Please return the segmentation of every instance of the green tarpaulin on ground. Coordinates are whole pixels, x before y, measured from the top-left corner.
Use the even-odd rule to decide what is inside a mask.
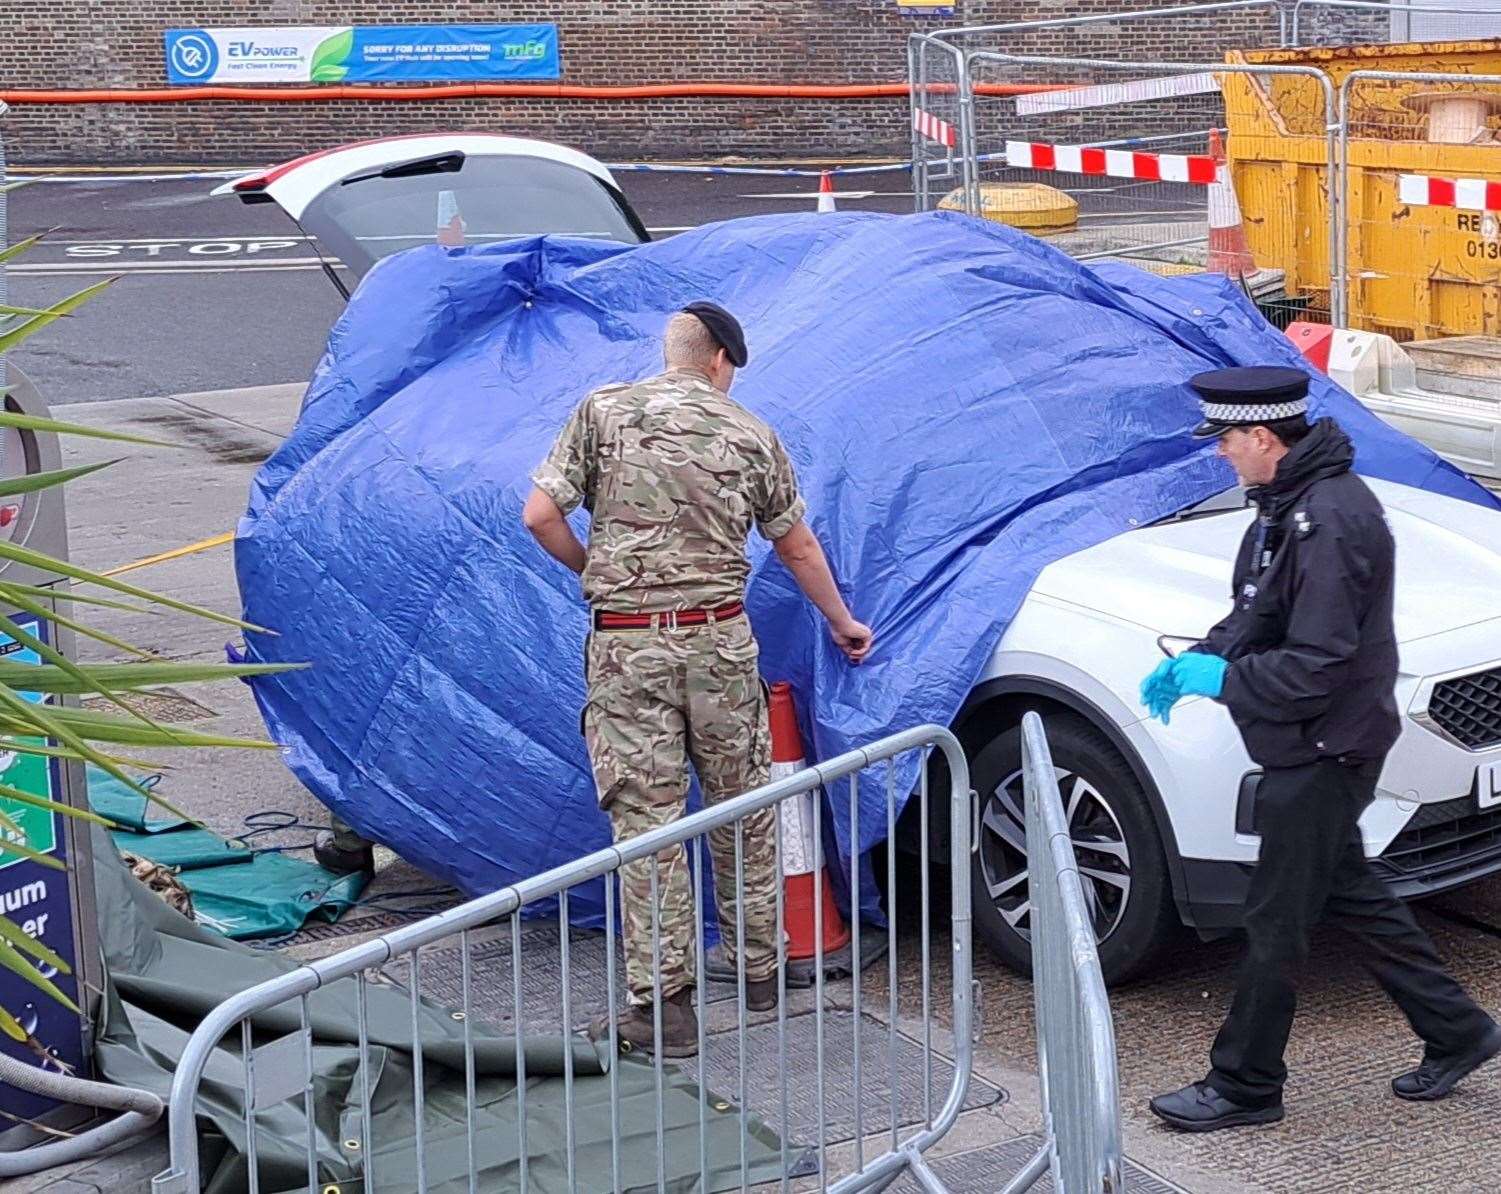
[[[96,1053],[97,1068],[110,1081],[155,1091],[165,1099],[190,1033],[210,1010],[232,995],[297,967],[292,959],[236,944],[181,917],[132,878],[120,862],[108,831],[96,826],[93,836],[101,941],[108,978]],[[715,1095],[707,1098],[707,1183],[700,1178],[699,1086],[672,1066],[665,1067],[662,1151],[657,1146],[655,1071],[649,1064],[621,1060],[617,1070],[621,1189],[657,1190],[659,1160],[665,1189],[680,1194],[740,1187],[739,1108]],[[563,1049],[570,1048],[574,1066],[574,1176],[578,1191],[612,1190],[609,1059],[580,1036],[531,1036],[525,1044],[528,1189],[542,1194],[569,1188],[564,1108]],[[357,1033],[356,983],[349,978],[315,991],[307,999],[313,1038],[314,1123],[319,1190],[363,1191],[361,1111],[364,1080]],[[409,1194],[416,1189],[411,1004],[403,992],[388,985],[366,986],[373,1187],[384,1194]],[[426,1187],[434,1194],[459,1194],[468,1190],[463,1025],[449,1010],[424,1001],[418,1012],[424,1063]],[[476,1188],[487,1193],[521,1188],[514,1037],[477,1023],[472,1026],[476,1062],[475,1143]],[[211,1058],[198,1102],[204,1189],[211,1194],[236,1194],[247,1189],[244,1076],[238,1031],[230,1033]],[[299,1096],[258,1112],[256,1136],[260,1186],[264,1194],[306,1191],[308,1125]],[[779,1140],[770,1129],[754,1119],[745,1146],[750,1185],[779,1177]],[[256,1047],[298,1030],[301,1011],[296,1000],[254,1019]]]
[[[236,940],[284,937],[299,931],[308,920],[335,921],[358,900],[369,878],[366,874],[338,875],[315,864],[272,851],[257,851],[165,812],[104,771],[88,767],[89,798],[93,810],[119,826],[111,835],[120,850],[179,871],[178,878],[191,894],[195,916],[203,925]]]

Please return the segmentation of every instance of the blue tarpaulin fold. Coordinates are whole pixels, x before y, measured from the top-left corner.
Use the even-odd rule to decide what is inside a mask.
[[[767,678],[791,680],[819,758],[921,722],[949,723],[1041,568],[1051,561],[1212,496],[1232,480],[1211,446],[1188,437],[1199,413],[1184,379],[1206,368],[1302,360],[1225,278],[1158,278],[1126,266],[1086,269],[1034,239],[990,223],[944,213],[903,217],[851,214],[732,220],[638,248],[546,237],[459,251],[426,246],[385,261],[367,277],[333,332],[291,436],[260,471],[237,538],[236,565],[247,619],[280,632],[248,639],[254,659],[311,661],[312,668],[254,680],[264,718],[298,777],[347,820],[428,871],[476,894],[563,862],[609,841],[579,732],[586,613],[576,579],[542,553],[519,523],[529,475],[573,407],[591,387],[658,372],[664,318],[690,300],[709,296],[742,318],[752,354],[732,393],[777,429],[797,468],[811,517],[852,610],[877,630],[877,647],[864,667],[849,668],[767,544],[754,537],[748,603]],[[1336,416],[1355,439],[1362,472],[1487,503],[1484,491],[1316,375],[1314,411]],[[886,834],[884,776],[862,791],[859,843],[866,850]],[[852,841],[846,800],[831,809],[842,848]],[[574,899],[579,920],[598,919],[598,902]]]

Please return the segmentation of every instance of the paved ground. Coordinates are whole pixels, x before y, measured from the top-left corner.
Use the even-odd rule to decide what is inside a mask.
[[[1501,1113],[1501,1068],[1479,1075],[1445,1104],[1429,1107],[1400,1104],[1387,1093],[1386,1080],[1412,1060],[1412,1044],[1399,1017],[1331,942],[1322,943],[1307,976],[1305,1003],[1290,1053],[1289,1119],[1278,1127],[1200,1138],[1171,1135],[1143,1111],[1147,1095],[1200,1074],[1209,1042],[1228,999],[1236,957],[1235,943],[1186,945],[1162,964],[1151,979],[1113,993],[1127,1138],[1138,1190],[1246,1191],[1391,1189],[1452,1192],[1488,1189],[1501,1153],[1492,1127]],[[74,556],[88,566],[112,565],[171,544],[194,541],[233,524],[258,456],[270,451],[293,419],[299,389],[288,385],[230,393],[99,403],[60,412],[81,421],[171,436],[187,445],[178,451],[142,449],[106,479],[90,478],[74,486],[70,510]],[[975,968],[983,987],[983,1028],[976,1069],[981,1084],[943,1153],[956,1190],[992,1190],[1023,1161],[1037,1127],[1030,988],[980,953]],[[241,832],[245,815],[270,806],[316,821],[320,809],[273,755],[218,751],[179,761],[162,790],[225,833]],[[388,855],[370,897],[341,926],[305,932],[292,946],[297,957],[320,956],[455,898]],[[1501,941],[1484,930],[1462,927],[1425,909],[1422,918],[1465,983],[1490,1006],[1501,1006]],[[236,606],[228,551],[222,549],[139,571],[136,578],[174,596],[230,611]],[[175,658],[219,658],[225,633],[184,619],[143,619],[109,615],[105,627]],[[918,923],[904,916],[898,955],[899,1025],[909,1052],[920,1039]],[[246,688],[233,684],[193,692],[217,717],[196,727],[254,735],[260,728]],[[829,1087],[833,1167],[848,1164],[853,1146],[846,1073],[837,1069]],[[939,1053],[948,1054],[945,930],[940,916],[934,925],[933,976]],[[1500,882],[1445,898],[1444,906],[1501,923]],[[485,1013],[505,1020],[507,958],[503,949],[486,954]],[[884,1046],[885,968],[877,967],[865,981],[871,1039]],[[713,1027],[731,1033],[716,1047],[719,1089],[734,1087],[733,1025],[720,1011]],[[426,973],[436,996],[458,999],[454,962],[438,960]],[[109,1170],[97,1166],[47,1194],[112,1188]],[[884,1049],[866,1067],[875,1088],[866,1131],[882,1121]],[[70,463],[103,458],[109,447],[80,441],[69,452]],[[578,1020],[590,1007],[588,968],[579,961]],[[774,1118],[777,1100],[752,1085],[752,1106]],[[808,1118],[807,1083],[800,1080],[796,1115]],[[132,1161],[144,1174],[160,1159],[148,1151]],[[834,986],[831,1007],[848,1006],[847,987]],[[596,938],[580,940],[578,956],[600,949]],[[142,495],[125,508],[116,496],[123,491]],[[917,1069],[908,1059],[903,1086],[909,1089]],[[301,830],[282,840],[306,840]]]

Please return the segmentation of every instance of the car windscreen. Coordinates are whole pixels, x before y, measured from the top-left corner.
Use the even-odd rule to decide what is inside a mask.
[[[585,170],[546,159],[521,156],[450,156],[427,163],[408,164],[351,176],[320,194],[305,210],[301,224],[323,247],[361,277],[379,258],[423,244],[474,245],[532,235],[561,234],[639,244],[644,238],[641,228],[608,185]]]
[[[1186,521],[1241,511],[1245,509],[1249,501],[1246,489],[1237,485],[1190,507],[1159,520],[1157,524]]]

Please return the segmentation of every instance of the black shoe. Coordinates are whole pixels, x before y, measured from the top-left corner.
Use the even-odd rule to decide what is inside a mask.
[[[359,849],[344,849],[335,844],[335,835],[330,831],[324,831],[316,837],[313,849],[314,856],[319,865],[332,872],[343,875],[361,872],[374,873],[373,848],[369,846]]]
[[[1182,1131],[1203,1132],[1238,1126],[1275,1123],[1283,1119],[1284,1109],[1281,1102],[1263,1107],[1250,1107],[1228,1099],[1207,1082],[1195,1082],[1175,1092],[1154,1097],[1149,1102],[1150,1110],[1173,1127]]]
[[[1392,1092],[1399,1098],[1412,1101],[1432,1101],[1446,1097],[1457,1083],[1474,1070],[1501,1052],[1501,1027],[1493,1023],[1490,1028],[1470,1050],[1444,1058],[1433,1057],[1426,1054],[1418,1067],[1393,1079],[1391,1083]]]

